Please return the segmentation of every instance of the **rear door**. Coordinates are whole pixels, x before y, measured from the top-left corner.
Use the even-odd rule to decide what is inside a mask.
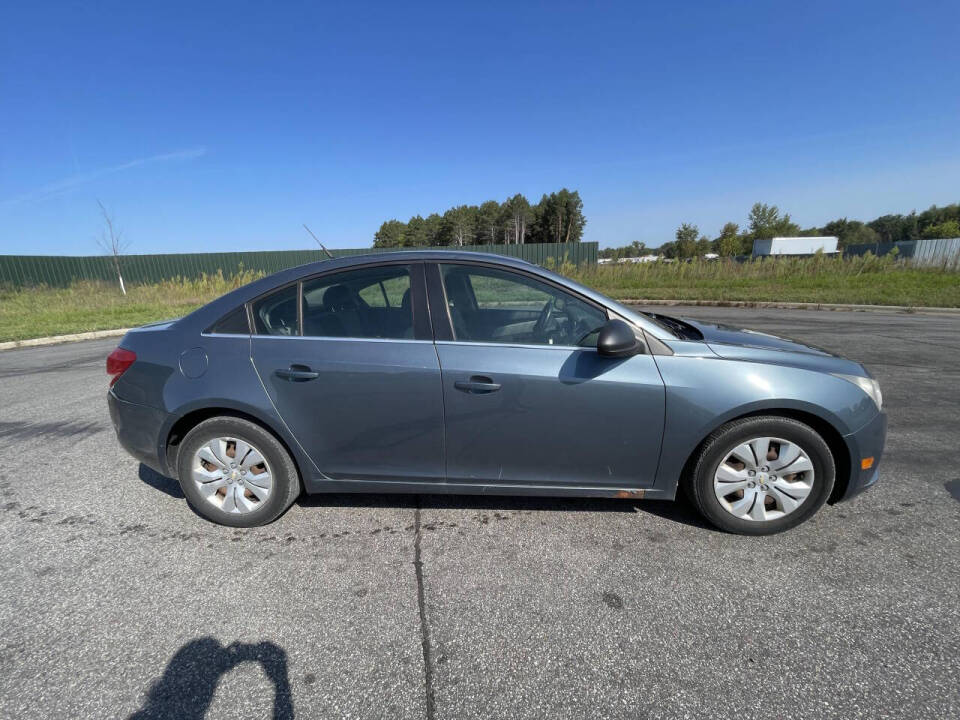
[[[606,310],[590,301],[533,275],[474,262],[428,265],[431,308],[443,381],[447,478],[450,483],[598,488],[640,488],[653,486],[663,431],[665,397],[664,386],[652,356],[644,354],[620,360],[603,357],[596,352],[596,331],[608,320]]]
[[[268,393],[288,427],[324,475],[335,480],[443,481],[442,378],[428,320],[422,263],[385,263],[324,274],[280,289],[251,303],[255,332],[252,341],[252,360]]]

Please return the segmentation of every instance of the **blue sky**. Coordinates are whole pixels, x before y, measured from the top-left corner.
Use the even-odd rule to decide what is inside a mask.
[[[843,215],[859,219],[960,201],[960,77],[957,52],[960,2],[495,3],[130,3],[7,3],[0,13],[0,253],[97,254],[98,198],[111,210],[135,253],[238,250],[310,247],[304,221],[331,247],[366,247],[382,221],[523,192],[532,200],[563,186],[580,190],[588,220],[585,238],[609,245],[669,240],[679,222],[693,222],[713,236],[727,219],[743,223],[753,201],[775,203],[806,227]]]

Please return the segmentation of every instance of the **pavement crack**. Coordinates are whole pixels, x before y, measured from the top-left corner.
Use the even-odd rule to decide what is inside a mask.
[[[417,496],[414,527],[415,532],[414,551],[414,565],[417,583],[417,597],[420,623],[424,670],[426,716],[427,720],[434,720],[435,714],[435,705],[433,685],[433,668],[430,632],[426,614],[423,574],[423,565],[421,557],[421,498]]]

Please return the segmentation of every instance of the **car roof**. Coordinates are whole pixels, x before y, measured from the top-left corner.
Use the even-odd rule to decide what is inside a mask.
[[[321,272],[330,267],[348,267],[354,264],[366,264],[379,262],[412,261],[473,260],[480,260],[512,266],[528,267],[537,267],[532,263],[523,259],[501,254],[456,250],[415,249],[352,254],[319,261],[291,268],[291,270],[301,270],[307,275],[316,267],[316,272]]]

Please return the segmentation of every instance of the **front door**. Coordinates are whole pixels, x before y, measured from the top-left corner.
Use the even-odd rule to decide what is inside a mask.
[[[251,303],[256,333],[252,339],[252,359],[266,390],[292,433],[326,477],[338,480],[443,481],[443,410],[440,368],[426,319],[422,264],[387,264],[330,273],[289,286]]]
[[[623,360],[601,357],[595,349],[597,330],[608,320],[604,308],[531,275],[470,263],[453,263],[430,267],[432,317],[449,318],[452,338],[436,342],[444,385],[447,480],[452,483],[602,488],[640,488],[653,486],[663,431],[665,397],[664,386],[652,355],[637,355]]]

